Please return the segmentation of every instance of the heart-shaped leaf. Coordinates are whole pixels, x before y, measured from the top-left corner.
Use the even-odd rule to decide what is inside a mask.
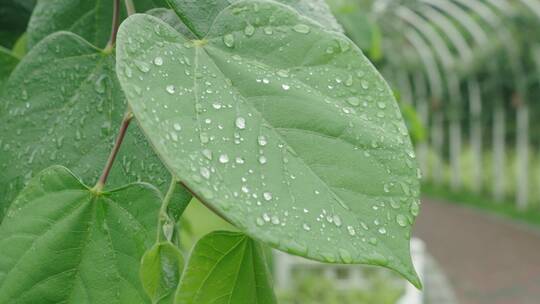
[[[287,252],[326,262],[359,263],[381,265],[398,271],[414,283],[420,285],[410,260],[409,243],[411,226],[418,212],[419,194],[418,170],[411,142],[396,101],[384,80],[356,46],[340,33],[326,30],[289,7],[273,1],[249,0],[236,2],[219,13],[207,35],[200,40],[189,40],[166,24],[150,16],[136,15],[129,18],[121,25],[117,49],[119,78],[141,128],[169,169],[209,207],[250,235]],[[150,68],[142,71],[136,67],[142,64]]]
[[[2,92],[2,87],[3,89],[4,84],[14,68],[15,68],[19,61],[19,59],[10,51],[2,47],[0,47],[0,92]]]
[[[212,23],[220,12],[238,0],[207,0],[203,1],[197,0],[166,0],[173,9],[177,12],[179,16],[191,31],[198,37],[203,37],[207,34],[211,27]],[[342,31],[341,27],[331,13],[329,8],[324,0],[275,0],[278,2],[288,5],[292,8],[296,9],[300,14],[310,18],[315,22],[319,22],[324,27],[330,30]]]
[[[38,1],[28,25],[28,46],[31,48],[48,35],[58,31],[69,31],[78,34],[91,43],[99,47],[105,47],[111,33],[113,9],[113,1],[93,0],[49,0],[45,1]],[[138,11],[143,12],[152,8],[167,6],[164,0],[133,0],[135,7]],[[121,16],[123,19],[127,15],[125,9],[122,9]]]
[[[105,193],[95,193],[85,186],[64,167],[52,167],[37,175],[20,194],[0,227],[0,297],[0,303],[77,303],[149,303],[138,277],[139,262],[146,249],[150,247],[155,237],[156,221],[160,205],[160,196],[155,188],[144,184],[133,184],[117,190]]]
[[[176,295],[175,304],[205,304],[224,303],[247,304],[273,304],[277,303],[273,290],[263,250],[259,243],[240,233],[217,231],[207,235],[197,242],[191,254]]]
[[[65,32],[51,35],[34,48],[19,64],[6,84],[0,104],[0,136],[1,140],[0,167],[0,219],[4,210],[14,198],[34,172],[38,172],[54,164],[60,164],[68,166],[88,184],[96,183],[114,143],[126,107],[125,98],[116,78],[114,56],[103,52],[74,34]],[[169,176],[134,123],[130,128],[109,179],[110,186],[117,186],[133,181],[145,180],[159,186],[166,183]]]
[[[146,292],[152,300],[152,303],[173,303],[174,297],[184,266],[184,259],[179,249],[169,242],[162,242],[154,245],[151,249],[146,252],[141,261],[140,276],[143,286]]]

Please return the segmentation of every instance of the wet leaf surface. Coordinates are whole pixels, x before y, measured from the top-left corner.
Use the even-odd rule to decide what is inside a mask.
[[[75,304],[96,303],[150,303],[139,280],[138,271],[141,257],[154,240],[156,227],[155,223],[160,207],[160,196],[156,189],[146,184],[132,184],[116,190],[98,195],[85,186],[64,167],[51,167],[37,175],[20,194],[0,227],[0,299],[1,303],[52,303],[71,303]]]
[[[32,175],[54,164],[59,164],[69,167],[88,184],[95,184],[102,171],[117,135],[119,126],[127,107],[123,93],[117,81],[115,70],[115,57],[111,54],[106,54],[74,34],[65,32],[51,35],[34,48],[21,62],[6,84],[0,104],[0,137],[1,141],[0,166],[0,219],[4,210],[15,197]],[[159,187],[167,182],[170,176],[139,131],[137,126],[134,122],[130,127],[119,155],[113,167],[109,180],[109,186],[115,187],[127,183],[141,180],[151,182]]]
[[[384,266],[397,271],[419,286],[409,253],[411,226],[419,210],[418,169],[409,136],[398,106],[385,81],[355,45],[340,33],[326,30],[289,7],[276,1],[237,1],[220,12],[204,38],[197,40],[188,39],[163,22],[146,15],[132,16],[124,22],[119,33],[118,58],[118,75],[137,119],[152,145],[170,170],[209,207],[253,237],[287,252],[330,263],[364,263]]]

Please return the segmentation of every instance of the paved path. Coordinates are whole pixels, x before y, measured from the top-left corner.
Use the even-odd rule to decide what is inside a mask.
[[[540,304],[540,230],[534,229],[469,208],[425,199],[421,215],[418,220],[415,230],[415,234],[426,242],[428,252],[433,256],[448,277],[454,289],[460,304]]]

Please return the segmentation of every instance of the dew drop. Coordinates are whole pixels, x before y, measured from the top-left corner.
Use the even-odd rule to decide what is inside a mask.
[[[176,142],[178,141],[178,135],[174,132],[170,132],[171,139]]]
[[[391,207],[395,209],[399,209],[400,207],[399,203],[396,200],[392,199],[391,198],[390,203]]]
[[[267,158],[264,156],[260,156],[259,159],[259,163],[262,164],[266,164],[267,162]]]
[[[255,30],[254,26],[253,26],[250,24],[249,24],[245,27],[244,32],[244,34],[247,36],[252,36],[254,34]]]
[[[208,149],[204,149],[203,151],[202,149],[202,153],[207,159],[212,160],[213,157],[212,152],[212,151]]]
[[[266,137],[263,135],[262,135],[258,137],[258,144],[261,146],[266,146],[268,142]]]
[[[174,86],[172,85],[167,85],[166,87],[166,91],[170,94],[174,94],[176,90]]]
[[[245,129],[246,127],[246,122],[244,118],[242,117],[238,117],[235,122],[237,128],[241,129]]]
[[[308,224],[304,223],[303,225],[303,229],[307,231],[310,231],[311,229],[311,228]]]
[[[347,98],[347,104],[348,102],[351,106],[355,106],[355,107],[360,105],[360,99],[357,97],[356,96],[352,96],[352,97]]]
[[[162,66],[163,64],[163,58],[161,57],[156,57],[154,60],[154,64],[158,66]]]
[[[404,227],[406,227],[408,225],[408,221],[406,217],[406,216],[399,214],[396,218],[396,222],[397,222],[399,226]]]
[[[150,67],[148,63],[141,61],[135,61],[135,64],[136,66],[141,72],[146,73],[150,71]]]
[[[284,78],[288,78],[289,76],[289,72],[286,70],[281,69],[283,70],[278,70],[277,74],[279,74],[277,75]]]
[[[334,215],[333,217],[333,221],[336,226],[339,227],[343,224],[342,223],[341,219],[338,215]]]
[[[173,128],[177,131],[181,131],[182,129],[180,124],[178,123],[174,123]]]
[[[306,34],[310,32],[310,27],[308,25],[302,24],[298,24],[293,27],[293,28],[295,32]]]
[[[369,89],[369,84],[366,80],[362,80],[361,83],[361,87],[364,89]]]
[[[234,45],[234,36],[231,34],[226,34],[223,38],[223,40],[226,46],[231,47],[235,46]]]
[[[367,231],[368,229],[369,231],[369,227],[363,222],[361,222],[361,225],[363,229]]]
[[[210,177],[210,173],[209,169],[205,167],[201,167],[200,170],[200,172],[201,176],[205,178],[205,179],[209,179]]]
[[[347,226],[347,228],[349,235],[353,236],[356,235],[356,231],[355,231],[354,227],[350,226]]]
[[[200,136],[201,143],[205,144],[209,142],[209,138],[208,134],[203,132],[204,133],[200,133],[199,138]]]
[[[223,164],[225,164],[229,162],[229,158],[227,154],[221,154],[219,157],[219,162]]]
[[[341,258],[342,261],[347,264],[352,262],[352,257],[350,253],[347,250],[343,249],[339,249],[339,254]]]
[[[273,200],[272,199],[272,193],[268,192],[264,192],[263,194],[263,198],[267,201]]]
[[[419,212],[419,204],[415,201],[413,201],[410,208],[410,211],[413,216],[418,216]]]

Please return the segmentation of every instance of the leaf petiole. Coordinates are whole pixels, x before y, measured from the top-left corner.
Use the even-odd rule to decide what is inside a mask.
[[[116,140],[113,148],[110,154],[101,176],[100,177],[97,183],[92,190],[93,192],[100,193],[103,189],[106,183],[111,170],[117,155],[119,151],[128,129],[130,123],[133,117],[133,113],[128,109],[125,114],[120,127],[119,133]]]
[[[125,0],[125,4],[128,16],[130,16],[136,13],[135,7],[133,1],[134,0]]]
[[[112,51],[113,48],[116,42],[117,33],[119,28],[120,22],[120,0],[114,0],[113,5],[113,11],[112,26],[110,38],[104,51],[107,53],[108,52]]]
[[[169,242],[172,237],[172,233],[173,227],[168,227],[172,229],[167,228],[171,221],[171,220],[168,214],[168,210],[169,204],[177,187],[178,181],[174,176],[171,176],[170,184],[167,192],[162,202],[161,208],[160,210],[157,230],[156,241],[160,242],[161,238],[161,229],[163,232],[166,238]]]

